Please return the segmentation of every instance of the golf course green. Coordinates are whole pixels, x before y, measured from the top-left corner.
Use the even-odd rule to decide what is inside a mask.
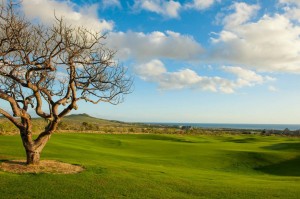
[[[82,165],[85,169],[83,172],[75,174],[16,174],[0,171],[0,198],[138,198],[176,198],[180,199],[185,198],[260,198],[264,199],[273,198],[300,198],[300,139],[288,137],[251,135],[178,135],[136,134],[70,134],[54,134],[42,153],[41,159],[56,160],[63,162]],[[19,136],[4,136],[0,137],[0,161],[25,159],[25,153]]]

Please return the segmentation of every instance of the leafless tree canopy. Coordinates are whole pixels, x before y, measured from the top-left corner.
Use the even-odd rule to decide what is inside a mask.
[[[76,27],[66,24],[62,18],[57,18],[53,26],[37,25],[16,14],[19,7],[11,2],[0,6],[0,102],[5,101],[10,104],[13,115],[2,108],[0,103],[0,113],[6,117],[20,129],[23,144],[27,151],[39,153],[46,143],[50,136],[56,128],[59,121],[63,117],[73,109],[77,109],[77,102],[81,100],[96,104],[100,102],[106,102],[117,104],[123,100],[123,95],[129,93],[132,82],[126,75],[126,70],[114,60],[114,56],[115,52],[106,48],[102,43],[105,39],[104,35],[90,31],[82,27]],[[34,110],[37,115],[48,120],[48,125],[35,141],[31,137],[32,131],[32,125],[29,110]]]

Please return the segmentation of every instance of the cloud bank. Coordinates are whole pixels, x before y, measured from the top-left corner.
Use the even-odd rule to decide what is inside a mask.
[[[132,32],[111,32],[108,36],[106,41],[108,46],[114,49],[118,49],[118,57],[124,60],[129,59],[134,59],[140,61],[147,61],[151,59],[165,58],[177,60],[184,60],[189,61],[193,60],[198,59],[198,56],[204,52],[203,47],[197,42],[193,38],[193,37],[170,31],[163,32],[157,31],[146,34],[141,32]]]
[[[160,60],[154,59],[147,63],[142,64],[135,67],[135,71],[143,80],[158,83],[159,89],[164,90],[192,89],[199,90],[209,91],[213,92],[234,93],[237,89],[245,87],[250,87],[270,81],[274,81],[275,79],[271,77],[267,76],[263,76],[258,74],[253,71],[233,66],[223,66],[222,70],[235,76],[236,80],[232,80],[216,76],[211,77],[199,75],[194,71],[189,69],[184,69],[174,72],[168,72],[166,67]]]
[[[187,3],[183,6],[187,9],[203,10],[207,9],[212,6],[215,2],[220,2],[220,0],[193,0],[192,2],[188,3]]]
[[[257,11],[258,7],[254,5],[248,5],[244,3],[235,3],[233,8],[236,9],[234,13],[225,17],[223,21],[224,25],[224,29],[220,33],[215,33],[215,37],[211,38],[212,42],[212,46],[209,58],[211,61],[222,62],[250,67],[259,71],[300,73],[300,26],[292,22],[291,19],[286,16],[286,13],[282,14],[266,15],[262,16],[258,21],[250,21],[251,17]],[[235,21],[230,19],[238,16],[241,16]]]
[[[178,2],[172,0],[168,1],[164,0],[135,0],[134,3],[133,8],[136,10],[145,10],[159,14],[165,16],[172,18],[176,18],[179,17],[179,11],[181,7],[181,4]]]
[[[178,18],[180,17],[180,13],[181,11],[190,10],[204,10],[210,8],[214,3],[219,2],[221,1],[219,0],[201,0],[185,1],[181,2],[172,0],[135,0],[134,2],[133,9],[137,11],[139,10],[143,10],[155,13],[164,16],[168,18]]]

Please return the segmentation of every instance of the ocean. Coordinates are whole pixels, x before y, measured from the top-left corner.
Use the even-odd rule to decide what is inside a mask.
[[[290,130],[299,130],[300,128],[300,124],[238,124],[218,123],[145,123],[148,124],[160,125],[175,126],[188,126],[204,128],[218,128],[237,129],[246,129],[261,130],[265,129],[272,130],[272,129],[277,130],[283,130],[287,128]]]

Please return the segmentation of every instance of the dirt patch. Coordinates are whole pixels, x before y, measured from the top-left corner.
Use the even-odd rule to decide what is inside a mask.
[[[0,165],[0,169],[7,172],[16,173],[20,174],[23,173],[41,173],[62,174],[72,174],[81,172],[85,169],[84,168],[78,165],[74,165],[57,161],[51,160],[42,160],[39,165],[26,165],[26,161],[24,160],[11,160],[3,162]]]

